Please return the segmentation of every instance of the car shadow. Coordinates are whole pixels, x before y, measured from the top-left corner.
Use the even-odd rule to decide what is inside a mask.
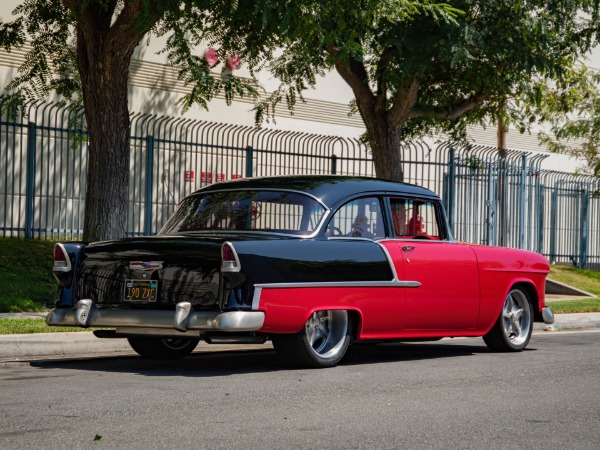
[[[271,346],[264,349],[196,352],[181,360],[150,360],[131,355],[31,361],[30,366],[43,369],[65,369],[119,373],[129,373],[152,377],[184,376],[193,377],[221,377],[235,374],[254,373],[263,373],[287,370],[297,370],[282,365]],[[483,345],[477,345],[446,343],[385,343],[383,344],[363,344],[350,346],[346,356],[339,366],[352,366],[390,362],[412,361],[471,356],[491,352]]]

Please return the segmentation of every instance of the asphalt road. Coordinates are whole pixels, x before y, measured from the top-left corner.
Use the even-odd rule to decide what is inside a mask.
[[[185,360],[170,363],[148,361],[129,356],[84,359],[1,363],[0,368],[0,449],[125,448],[129,449],[170,448],[475,448],[521,449],[526,448],[598,448],[600,441],[600,332],[564,332],[535,334],[526,352],[514,354],[493,354],[486,349],[481,339],[458,339],[418,344],[391,344],[353,347],[343,365],[327,370],[289,370],[280,366],[272,350],[196,353]]]

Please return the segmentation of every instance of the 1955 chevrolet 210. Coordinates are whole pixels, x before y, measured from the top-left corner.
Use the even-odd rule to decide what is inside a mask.
[[[47,316],[48,325],[110,328],[94,331],[97,337],[125,337],[136,352],[148,358],[178,358],[190,354],[201,339],[209,343],[259,343],[271,340],[278,355],[285,362],[296,366],[328,367],[336,365],[345,354],[351,341],[436,340],[444,337],[481,336],[492,351],[522,351],[530,340],[534,320],[553,323],[553,313],[544,303],[544,284],[550,266],[543,256],[528,251],[467,244],[452,239],[440,197],[418,186],[368,178],[325,176],[296,176],[237,180],[210,185],[185,198],[157,236],[88,243],[56,243],[53,272],[60,286],[56,308]]]

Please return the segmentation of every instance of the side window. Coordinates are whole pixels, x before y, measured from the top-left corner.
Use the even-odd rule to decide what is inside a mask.
[[[441,240],[440,232],[441,228],[438,222],[438,214],[436,202],[414,199],[392,198],[390,200],[395,236],[401,238],[409,238],[420,237],[426,239]]]
[[[349,202],[340,207],[335,213],[330,221],[326,232],[327,236],[362,237],[366,238],[385,237],[385,230],[381,207],[379,199],[375,197],[366,197]]]

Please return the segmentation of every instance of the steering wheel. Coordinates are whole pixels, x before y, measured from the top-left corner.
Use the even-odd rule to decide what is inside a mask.
[[[430,236],[426,235],[416,235],[411,239],[419,239],[428,240],[432,240],[432,238]]]

